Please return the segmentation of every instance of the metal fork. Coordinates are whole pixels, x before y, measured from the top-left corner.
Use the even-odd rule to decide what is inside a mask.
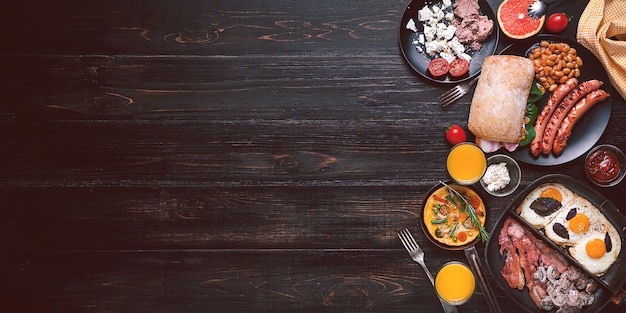
[[[449,105],[456,101],[469,92],[471,88],[477,81],[480,76],[477,76],[468,82],[460,84],[456,86],[444,93],[438,97],[440,103],[444,108]]]
[[[408,229],[405,228],[398,233],[398,237],[413,260],[419,264],[420,264],[423,269],[427,275],[434,288],[434,279],[431,273],[427,267],[424,261],[424,253],[422,249],[421,249]],[[449,313],[456,313],[457,311],[456,307],[451,305],[440,299],[444,312]]]

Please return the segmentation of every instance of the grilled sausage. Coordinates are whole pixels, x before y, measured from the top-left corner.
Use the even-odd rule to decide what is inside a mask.
[[[577,121],[592,107],[596,104],[606,100],[610,95],[602,89],[593,91],[585,96],[585,98],[581,99],[570,111],[559,127],[553,146],[553,153],[557,156],[561,154],[564,149],[571,134],[573,128]]]
[[[541,142],[545,128],[552,114],[564,97],[578,85],[578,78],[570,78],[556,89],[546,103],[536,120],[533,126],[536,132],[536,136],[529,145],[530,152],[534,157],[538,157],[542,153]]]
[[[545,155],[549,155],[552,151],[553,145],[559,125],[565,118],[570,109],[582,98],[592,91],[599,89],[603,82],[596,79],[593,80],[585,81],[572,90],[560,103],[550,118],[546,126],[541,143],[542,153]]]

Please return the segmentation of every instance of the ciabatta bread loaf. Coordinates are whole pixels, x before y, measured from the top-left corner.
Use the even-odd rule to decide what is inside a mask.
[[[493,55],[485,58],[482,67],[481,73],[472,99],[468,122],[468,129],[477,137],[497,142],[510,143],[518,143],[521,138],[527,102],[534,77],[534,69],[533,62],[528,58],[510,55]]]

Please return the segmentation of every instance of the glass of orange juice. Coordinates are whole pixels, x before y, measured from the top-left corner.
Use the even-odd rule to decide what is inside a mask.
[[[458,261],[452,261],[443,265],[436,275],[435,282],[435,288],[438,296],[444,301],[452,305],[460,305],[467,302],[473,295],[475,288],[475,278],[473,273],[467,265]]]
[[[474,144],[469,142],[464,142],[456,145],[451,149],[447,157],[446,166],[448,173],[454,181],[462,185],[470,185],[478,182],[486,171],[487,163],[486,157],[481,148]]]

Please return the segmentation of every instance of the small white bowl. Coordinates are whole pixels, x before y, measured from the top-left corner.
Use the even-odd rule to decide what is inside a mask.
[[[486,175],[489,170],[489,166],[501,163],[505,163],[510,177],[510,181],[504,188],[497,190],[489,190],[487,185],[484,181],[485,176],[481,177],[480,183],[484,190],[492,196],[501,197],[507,196],[511,194],[519,187],[521,180],[521,170],[518,164],[514,159],[507,155],[503,154],[497,154],[490,156],[487,160],[487,168]]]

